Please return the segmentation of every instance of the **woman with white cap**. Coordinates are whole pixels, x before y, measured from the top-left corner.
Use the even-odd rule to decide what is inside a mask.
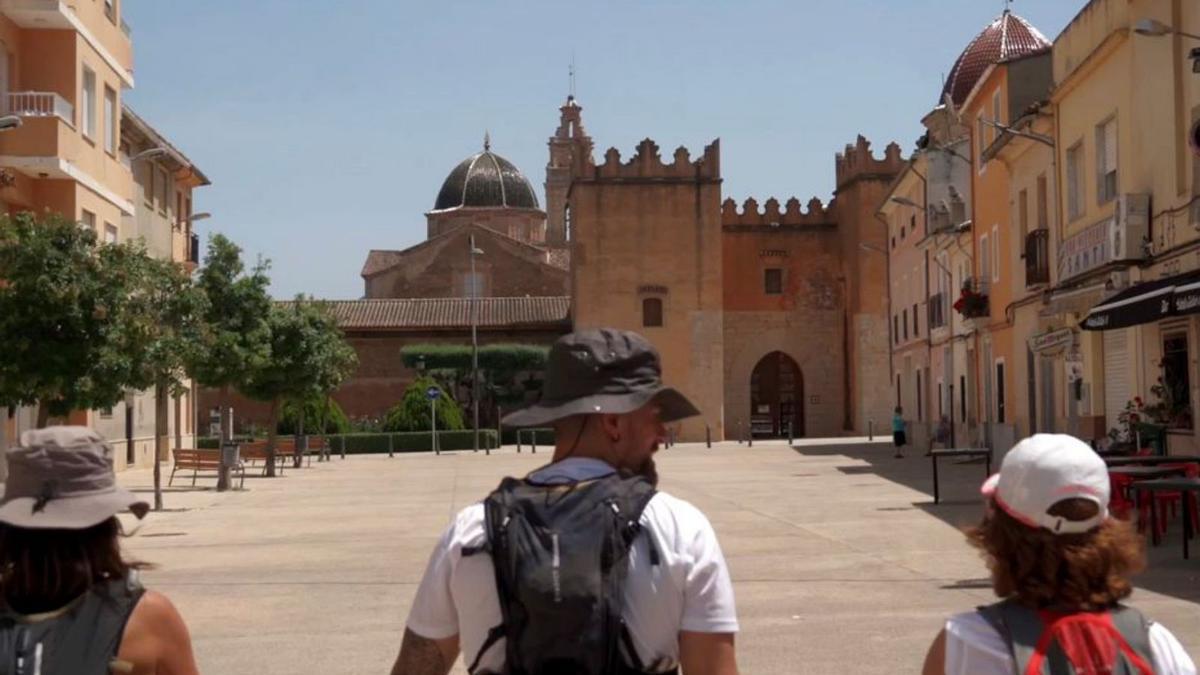
[[[23,433],[19,446],[6,452],[9,474],[0,503],[0,673],[7,675],[104,675],[109,673],[195,675],[197,671],[187,627],[171,602],[161,594],[142,588],[136,572],[146,565],[127,561],[120,552],[121,526],[115,514],[128,510],[140,519],[146,514],[149,505],[115,483],[111,448],[96,432],[84,427],[53,427]]]
[[[1195,675],[1195,665],[1169,630],[1121,603],[1133,591],[1129,578],[1144,567],[1143,545],[1128,523],[1108,516],[1110,485],[1106,465],[1084,442],[1067,435],[1039,434],[1021,441],[1006,455],[999,473],[989,478],[981,489],[988,503],[983,522],[966,533],[971,544],[981,549],[990,569],[993,588],[1001,602],[950,617],[927,653],[923,675],[1077,675],[1099,673],[1118,675]]]

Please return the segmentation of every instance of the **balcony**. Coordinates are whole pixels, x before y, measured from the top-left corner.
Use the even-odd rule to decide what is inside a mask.
[[[71,103],[56,93],[26,91],[28,92],[7,92],[5,106],[5,114],[28,118],[56,117],[69,124],[73,124],[74,116],[74,109]]]
[[[1026,236],[1024,249],[1025,271],[1025,288],[1031,288],[1049,283],[1049,231],[1045,229],[1035,229]]]
[[[929,298],[928,305],[929,327],[931,331],[947,326],[946,315],[946,295],[940,292],[933,295]]]
[[[990,317],[990,308],[989,295],[990,287],[989,280],[978,278],[969,278],[964,280],[958,300],[954,303],[953,307],[965,320],[978,319]]]

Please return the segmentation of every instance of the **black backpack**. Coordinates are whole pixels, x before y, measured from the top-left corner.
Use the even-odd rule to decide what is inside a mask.
[[[492,629],[468,671],[474,675],[484,654],[502,638],[506,639],[504,675],[633,675],[644,671],[622,617],[624,584],[628,571],[630,550],[641,529],[639,518],[656,490],[644,477],[613,474],[593,480],[540,485],[526,479],[506,478],[484,502],[488,542],[484,547],[492,556],[503,622]],[[651,542],[650,564],[658,565],[658,554]],[[463,551],[466,556],[479,551]]]

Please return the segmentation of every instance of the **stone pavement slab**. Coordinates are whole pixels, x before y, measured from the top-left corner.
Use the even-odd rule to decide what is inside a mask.
[[[738,648],[742,673],[754,674],[918,672],[927,646],[947,615],[991,600],[985,567],[958,530],[980,517],[978,490],[983,465],[942,463],[943,504],[932,505],[929,460],[920,457],[892,458],[890,445],[859,440],[829,442],[721,444],[711,448],[681,445],[659,453],[661,488],[698,505],[713,522],[732,571],[741,625]],[[547,452],[517,454],[509,447],[490,456],[470,453],[351,456],[268,479],[248,476],[245,491],[215,493],[212,479],[201,479],[199,489],[173,489],[165,495],[167,510],[150,516],[126,543],[131,555],[159,566],[145,574],[147,584],[170,595],[191,627],[202,672],[224,674],[387,673],[395,656],[408,607],[430,551],[454,512],[484,496],[504,475],[524,473],[549,460]],[[1181,561],[1177,531],[1152,553],[1151,570],[1142,577],[1133,602],[1172,629],[1192,655],[1200,654],[1200,560]],[[149,470],[122,472],[120,482],[141,491],[152,485]],[[453,673],[465,673],[461,658]]]

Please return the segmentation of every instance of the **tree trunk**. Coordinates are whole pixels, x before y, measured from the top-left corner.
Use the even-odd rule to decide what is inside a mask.
[[[49,403],[41,400],[39,403],[37,419],[37,428],[41,429],[47,426],[49,419]]]
[[[301,405],[299,409],[296,438],[294,442],[296,450],[294,457],[294,468],[301,469],[303,456],[307,450],[307,440],[304,427],[305,417],[305,406]]]
[[[168,388],[165,382],[160,381],[155,387],[155,438],[153,471],[154,493],[154,511],[161,511],[163,507],[161,479],[161,462],[166,453],[166,441],[169,436],[169,428],[168,405],[169,401]]]
[[[277,399],[271,401],[270,409],[268,432],[266,451],[266,477],[275,477],[275,458],[276,450],[279,400]]]
[[[217,491],[227,491],[230,486],[230,467],[225,463],[224,451],[225,445],[230,441],[231,431],[230,426],[226,422],[226,416],[229,412],[227,403],[229,394],[229,386],[221,387],[219,418],[220,422],[218,450],[219,458]]]

